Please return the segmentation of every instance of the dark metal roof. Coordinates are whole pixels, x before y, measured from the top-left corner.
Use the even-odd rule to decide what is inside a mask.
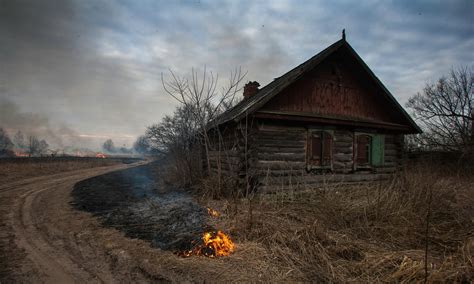
[[[210,126],[215,127],[231,121],[237,122],[246,116],[253,113],[262,107],[266,103],[280,92],[307,72],[314,68],[325,59],[342,47],[347,48],[367,73],[375,82],[377,86],[381,88],[382,92],[388,100],[403,116],[406,120],[407,126],[413,127],[413,133],[421,133],[421,130],[418,126],[382,83],[375,75],[345,39],[341,39],[328,47],[308,60],[281,76],[277,78],[261,89],[255,94],[246,98],[211,122]]]

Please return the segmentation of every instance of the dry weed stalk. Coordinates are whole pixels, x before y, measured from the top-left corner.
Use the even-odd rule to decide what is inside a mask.
[[[282,191],[254,196],[255,206],[237,208],[238,212],[226,221],[237,240],[255,242],[266,248],[268,260],[282,272],[274,276],[276,281],[288,280],[338,282],[352,281],[361,282],[408,282],[419,281],[434,282],[448,280],[462,282],[473,277],[473,259],[471,253],[473,245],[472,203],[473,199],[472,177],[466,174],[461,180],[455,175],[446,174],[443,169],[418,165],[383,183],[362,184],[354,185],[325,183],[317,188],[291,186]],[[425,247],[429,241],[429,250]]]

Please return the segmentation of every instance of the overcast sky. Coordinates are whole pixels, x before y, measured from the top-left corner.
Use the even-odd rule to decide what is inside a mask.
[[[237,66],[248,72],[247,80],[258,80],[262,86],[314,55],[340,38],[342,28],[346,29],[348,41],[402,105],[428,82],[434,81],[452,67],[473,66],[474,34],[474,1],[215,1],[130,1],[0,0],[0,113],[0,126],[14,131],[18,128],[28,128],[25,124],[30,120],[36,121],[35,128],[47,128],[64,136],[75,137],[66,143],[81,141],[92,147],[98,147],[106,137],[111,137],[116,143],[130,146],[135,137],[143,133],[147,125],[158,122],[163,115],[171,113],[176,103],[162,91],[160,74],[170,68],[183,76],[193,68],[201,68],[205,65],[224,78]]]

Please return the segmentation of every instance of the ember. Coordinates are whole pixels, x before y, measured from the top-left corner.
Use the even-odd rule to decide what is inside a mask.
[[[234,251],[234,245],[230,238],[221,231],[215,232],[205,232],[202,237],[202,244],[196,246],[192,249],[188,251],[178,253],[178,255],[186,257],[194,255],[212,257],[223,256],[227,256]]]
[[[16,151],[14,153],[16,157],[28,157],[28,154],[22,152]]]
[[[99,158],[106,158],[106,155],[102,153],[96,153],[96,156],[94,157]]]
[[[209,216],[214,217],[218,217],[220,215],[218,211],[214,210],[213,209],[208,207],[207,209]]]

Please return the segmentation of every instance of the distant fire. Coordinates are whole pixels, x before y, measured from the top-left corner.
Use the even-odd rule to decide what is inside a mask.
[[[211,208],[207,208],[207,209],[209,216],[214,217],[218,217],[220,215],[218,211],[214,210]]]
[[[98,158],[106,158],[106,155],[102,153],[96,153],[95,157]]]
[[[18,151],[15,151],[14,153],[16,157],[28,157],[28,154]]]
[[[203,233],[202,238],[202,244],[197,245],[191,250],[179,253],[177,254],[182,256],[187,257],[194,255],[212,257],[227,256],[234,251],[234,244],[227,235],[220,231],[215,232],[207,232]]]

